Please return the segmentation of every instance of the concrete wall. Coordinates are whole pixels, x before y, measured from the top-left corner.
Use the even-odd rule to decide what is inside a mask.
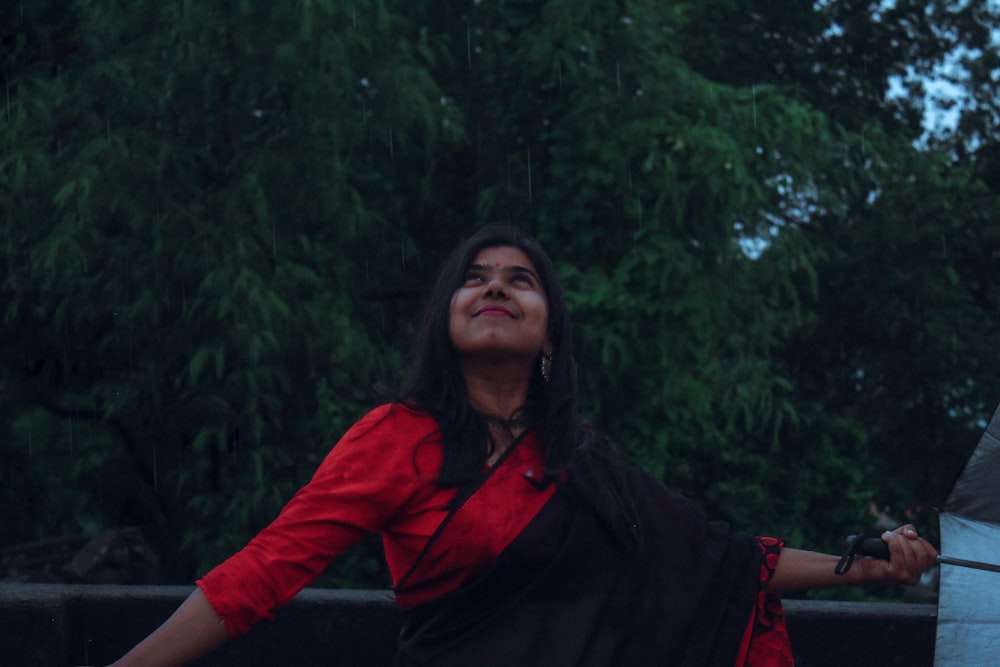
[[[188,587],[105,586],[31,584],[0,584],[0,667],[65,667],[69,665],[103,665],[113,660],[166,619],[192,589]],[[262,667],[328,665],[343,667],[391,666],[399,623],[389,591],[309,590],[303,591],[270,622],[263,623],[246,635],[199,663],[201,667]],[[785,605],[798,667],[821,667],[847,665],[854,667],[905,665],[909,667],[932,666],[936,613],[935,605],[836,603],[787,600]]]

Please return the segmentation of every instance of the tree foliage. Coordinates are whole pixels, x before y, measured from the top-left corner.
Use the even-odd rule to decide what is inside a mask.
[[[995,130],[977,106],[954,138],[918,149],[920,96],[887,100],[888,76],[930,70],[960,44],[989,53],[986,5],[898,2],[880,14],[864,3],[459,2],[425,3],[310,2],[285,6],[230,1],[206,5],[170,0],[150,6],[82,0],[65,12],[61,3],[31,3],[3,10],[5,100],[0,128],[0,209],[3,213],[0,472],[5,521],[0,540],[10,543],[128,523],[140,525],[167,561],[170,579],[186,581],[235,549],[268,522],[347,426],[379,398],[373,388],[399,379],[424,291],[440,260],[457,239],[485,221],[511,221],[543,240],[559,267],[574,315],[581,388],[587,414],[637,462],[742,528],[790,535],[801,546],[838,550],[843,534],[863,529],[870,501],[895,512],[939,503],[1000,394],[997,369],[996,186],[988,177]],[[384,583],[368,558],[378,545],[367,543],[329,575],[334,583]]]

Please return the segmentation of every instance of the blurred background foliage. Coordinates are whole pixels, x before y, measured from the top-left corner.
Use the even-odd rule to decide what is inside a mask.
[[[844,535],[871,528],[879,512],[936,534],[934,514],[1000,397],[998,266],[1000,259],[1000,134],[997,127],[997,17],[987,0],[877,3],[705,0],[682,2],[568,0],[430,3],[311,0],[280,4],[236,0],[143,2],[7,2],[0,11],[3,98],[0,102],[0,507],[0,546],[130,525],[137,525],[162,558],[165,582],[184,584],[238,548],[273,517],[347,427],[380,399],[375,388],[399,380],[426,290],[447,250],[485,221],[514,223],[544,242],[559,267],[573,312],[584,409],[638,463],[743,530],[789,536],[796,546],[839,552]],[[330,566],[324,585],[385,586],[377,539],[370,539]],[[936,99],[927,76],[961,83],[960,102]],[[950,108],[952,123],[928,132],[925,111],[932,102]]]

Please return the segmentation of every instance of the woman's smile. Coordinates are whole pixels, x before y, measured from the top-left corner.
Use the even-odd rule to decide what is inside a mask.
[[[513,314],[507,309],[497,305],[486,305],[475,314],[476,318],[482,316],[493,317],[513,317]]]

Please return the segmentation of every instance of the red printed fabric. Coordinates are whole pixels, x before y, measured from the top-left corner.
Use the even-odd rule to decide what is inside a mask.
[[[777,594],[767,592],[765,588],[773,576],[779,560],[781,551],[785,544],[784,540],[771,537],[758,537],[756,541],[760,551],[760,589],[757,595],[754,609],[745,636],[744,647],[736,663],[736,667],[789,667],[795,664],[780,598]]]

